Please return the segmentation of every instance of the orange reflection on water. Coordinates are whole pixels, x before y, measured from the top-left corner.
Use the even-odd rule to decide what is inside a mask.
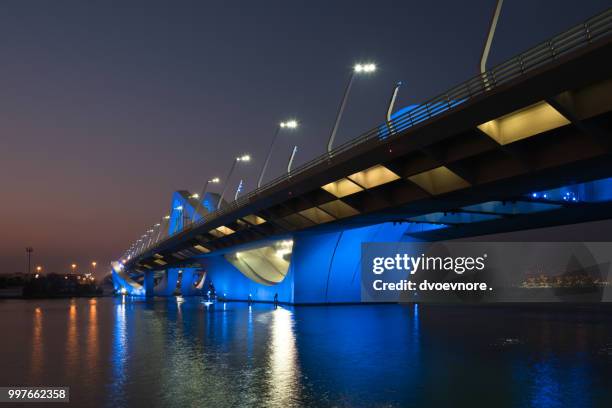
[[[33,329],[32,344],[31,351],[32,349],[31,364],[31,375],[33,383],[37,383],[42,370],[44,354],[43,353],[43,341],[42,337],[43,333],[43,315],[41,307],[36,307],[33,316]]]
[[[75,373],[75,369],[77,365],[79,352],[78,348],[77,307],[74,299],[72,299],[69,307],[67,336],[66,343],[66,363],[67,373]]]
[[[98,330],[97,305],[97,299],[90,299],[89,304],[88,329],[87,334],[87,359],[90,375],[94,375],[96,372],[95,368],[96,368],[99,355]]]

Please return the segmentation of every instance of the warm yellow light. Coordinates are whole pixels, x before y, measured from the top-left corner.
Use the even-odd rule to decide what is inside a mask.
[[[387,168],[381,165],[377,165],[367,169],[350,175],[347,178],[359,185],[368,189],[399,179],[399,176]]]
[[[249,215],[242,217],[244,220],[253,225],[258,225],[262,224],[266,222],[266,220],[256,215],[252,214],[250,215]]]
[[[549,104],[543,101],[482,124],[478,126],[480,130],[502,145],[508,144],[523,139],[569,124],[569,120],[562,115]]]
[[[319,207],[328,213],[337,218],[342,218],[352,216],[360,213],[357,210],[345,203],[340,200],[336,200],[323,204],[319,205]]]
[[[76,269],[77,265],[73,263],[72,265],[71,263],[71,267],[73,270]]]
[[[463,188],[469,187],[469,183],[446,167],[445,166],[441,166],[409,177],[408,178],[409,180],[416,184],[429,193],[434,195],[441,194]]]
[[[333,217],[324,211],[316,207],[311,208],[298,212],[304,217],[317,224],[333,221],[335,217]]]
[[[37,272],[41,272],[42,271],[42,267],[40,266],[36,266],[36,270]]]
[[[350,195],[363,190],[363,188],[348,179],[344,178],[320,187],[330,193],[339,198]]]
[[[235,232],[234,230],[228,227],[224,226],[221,226],[217,228],[215,229],[223,234],[228,235],[229,235]]]

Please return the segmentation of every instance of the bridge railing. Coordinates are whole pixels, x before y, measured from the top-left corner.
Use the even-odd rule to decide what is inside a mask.
[[[612,7],[578,25],[498,65],[482,74],[476,76],[423,103],[414,109],[396,117],[390,122],[372,129],[320,156],[292,170],[290,174],[285,174],[272,180],[192,224],[178,233],[190,230],[246,206],[263,193],[323,163],[328,162],[338,155],[366,142],[378,141],[382,143],[390,138],[403,137],[402,132],[418,125],[424,125],[440,114],[447,112],[469,101],[537,69],[609,35],[612,31]],[[142,249],[136,256],[163,242],[161,241]],[[165,239],[170,239],[175,234]]]

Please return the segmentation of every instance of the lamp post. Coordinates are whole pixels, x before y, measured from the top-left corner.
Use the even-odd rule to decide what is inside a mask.
[[[217,209],[220,209],[222,201],[228,187],[228,185],[231,175],[232,175],[237,163],[240,162],[248,162],[250,161],[250,157],[247,153],[243,155],[235,158],[233,162],[229,172],[225,180],[223,189],[217,205]]]
[[[214,177],[214,178],[207,180],[204,186],[200,195],[199,194],[199,199],[191,220],[192,224],[195,220],[196,214],[197,214],[200,208],[204,203],[205,197],[209,184],[212,183],[216,184],[220,182],[220,180],[218,177]]]
[[[165,215],[162,220],[162,224],[158,224],[156,225],[159,225],[159,228],[156,240],[155,242],[157,243],[161,237],[162,231],[163,231],[163,227],[160,225],[169,223],[170,216],[169,215]]]
[[[151,245],[153,240],[154,226],[153,228],[147,231],[148,236],[149,234],[149,239],[146,245],[146,248],[149,248]]]
[[[92,261],[91,263],[92,269],[92,274],[95,274],[97,263],[96,261]]]
[[[71,268],[73,275],[76,271],[77,265],[74,263],[71,264]]]
[[[293,162],[298,149],[298,148],[297,144],[293,149],[287,167],[287,173],[290,175]]]
[[[485,87],[486,91],[490,89],[490,85],[487,76],[486,71],[486,67],[490,50],[496,29],[499,18],[503,4],[503,0],[497,0],[496,5],[489,26],[488,34],[484,45],[479,66],[481,76],[484,82]]]
[[[281,129],[296,129],[298,126],[298,122],[292,119],[285,122],[281,122],[277,128],[271,143],[264,163],[257,184],[257,188],[261,187],[264,175],[270,160],[273,148]]]
[[[234,201],[236,201],[243,188],[243,180],[241,179],[236,190],[234,198]]]
[[[27,266],[26,279],[28,279],[30,275],[31,271],[31,255],[33,251],[33,248],[31,247],[26,247],[25,249],[27,256]]]
[[[387,126],[389,131],[389,135],[390,135],[394,134],[395,130],[396,129],[393,129],[392,119],[392,115],[394,107],[400,87],[401,87],[402,83],[401,81],[398,81],[395,86],[393,90],[392,95],[390,99],[386,115]]]
[[[336,118],[328,143],[327,148],[328,153],[331,152],[340,121],[343,114],[352,85],[356,73],[357,74],[367,74],[372,73],[376,71],[376,65],[373,63],[357,63],[353,68],[350,75],[349,80],[345,89],[344,94]]]

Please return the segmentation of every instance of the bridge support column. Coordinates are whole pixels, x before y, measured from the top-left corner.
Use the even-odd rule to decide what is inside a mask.
[[[153,297],[154,295],[154,272],[152,271],[146,271],[144,275],[144,282],[145,296],[148,297]]]

